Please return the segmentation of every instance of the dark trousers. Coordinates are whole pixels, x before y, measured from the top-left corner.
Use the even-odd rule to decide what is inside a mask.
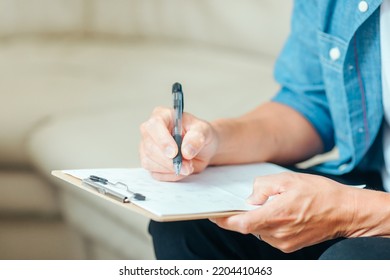
[[[326,259],[333,259],[337,260],[342,259],[390,259],[390,238],[370,237],[344,239],[342,238],[331,240],[307,247],[291,253],[285,253],[258,239],[251,234],[245,235],[235,232],[222,229],[208,220],[196,220],[192,221],[172,222],[164,222],[162,223],[151,221],[149,227],[149,231],[152,236],[155,252],[157,259],[179,259],[183,260],[194,259],[241,259],[246,260],[257,259],[280,260],[290,259],[299,260]],[[364,173],[354,172],[346,175],[331,178],[346,184],[365,184],[370,188],[382,191],[382,183],[379,174],[375,173]]]

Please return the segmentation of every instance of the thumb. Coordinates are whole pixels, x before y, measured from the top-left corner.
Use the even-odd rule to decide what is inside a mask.
[[[190,114],[186,113],[188,114],[183,115],[183,121],[184,127],[186,132],[183,138],[182,147],[182,153],[184,158],[190,160],[196,157],[202,150],[205,146],[209,140],[210,134],[209,128],[206,122],[198,119]]]
[[[184,157],[185,158],[189,160],[192,159],[197,156],[200,151],[201,151],[205,144],[205,138],[204,134],[200,131],[193,130],[189,130],[185,135],[183,139],[182,148],[182,153]]]
[[[265,195],[261,193],[253,191],[251,195],[246,199],[247,203],[254,205],[262,205],[268,200],[270,196]]]
[[[278,182],[277,176],[273,175],[270,175],[266,176],[261,176],[256,178],[253,186],[253,190],[251,195],[247,198],[247,203],[254,205],[262,205],[266,202],[271,199],[276,195],[281,193],[284,190],[282,190],[280,182]]]

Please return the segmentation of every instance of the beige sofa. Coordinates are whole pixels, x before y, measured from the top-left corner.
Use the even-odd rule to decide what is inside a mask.
[[[157,105],[171,106],[171,84],[177,81],[182,83],[186,101],[185,110],[205,119],[236,116],[269,99],[278,88],[272,77],[273,63],[288,33],[292,1],[274,0],[86,0],[0,0],[0,92],[1,96],[0,125],[2,132],[0,138],[0,258],[108,259],[112,258],[145,259],[154,258],[150,237],[147,232],[148,220],[140,215],[125,212],[119,208],[75,189],[51,176],[50,171],[56,169],[116,167],[136,167],[140,165],[138,156],[139,126]]]

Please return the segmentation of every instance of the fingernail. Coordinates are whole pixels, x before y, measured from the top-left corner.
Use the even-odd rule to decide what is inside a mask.
[[[189,165],[191,166],[183,166],[182,171],[181,169],[181,174],[187,176],[191,174],[192,174],[193,170],[192,164]]]
[[[188,169],[186,168],[182,168],[180,173],[185,176],[188,176],[190,173]]]
[[[169,146],[166,147],[164,152],[167,157],[172,158],[175,156],[175,149],[173,147]]]
[[[196,152],[192,145],[185,145],[187,146],[183,147],[183,153],[185,154],[187,158],[192,158],[194,157]]]

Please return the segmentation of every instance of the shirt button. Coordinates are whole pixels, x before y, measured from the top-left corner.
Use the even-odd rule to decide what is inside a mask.
[[[364,13],[365,12],[368,10],[368,3],[365,1],[360,1],[358,7],[360,12]]]
[[[339,49],[338,47],[334,47],[332,48],[331,48],[329,52],[329,57],[330,55],[331,60],[335,61],[339,59],[341,54]]]

